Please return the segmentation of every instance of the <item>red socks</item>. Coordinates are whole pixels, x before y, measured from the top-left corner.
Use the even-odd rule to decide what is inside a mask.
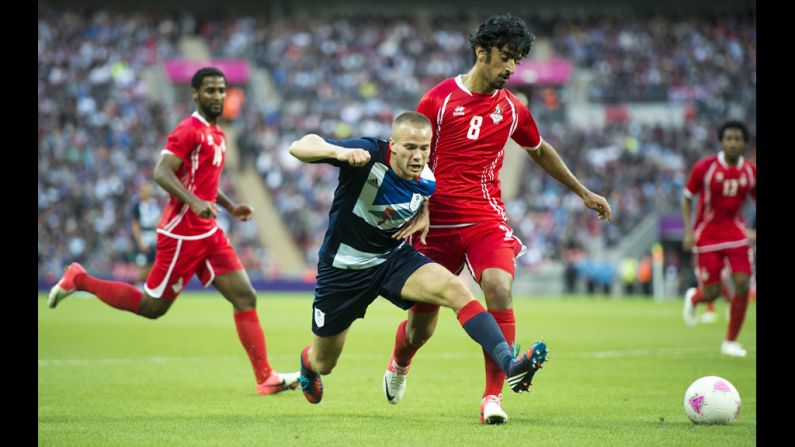
[[[256,378],[258,384],[263,383],[271,373],[271,369],[267,357],[266,345],[264,333],[259,321],[256,309],[252,309],[244,311],[239,311],[234,313],[235,323],[240,340],[250,359]]]
[[[409,320],[404,320],[399,325],[396,332],[395,343],[393,354],[395,361],[399,366],[404,368],[409,366],[416,352],[424,345],[425,341],[424,341],[418,346],[413,346],[409,344],[406,332],[406,327]]]
[[[726,340],[730,341],[734,341],[736,340],[742,326],[745,318],[748,302],[748,294],[744,295],[735,295],[730,304],[730,316],[728,328],[726,336]]]
[[[499,395],[502,391],[505,379],[505,375],[500,367],[484,349],[486,385],[483,396],[490,395]],[[510,346],[513,346],[515,339],[516,323],[513,309],[508,309],[504,310],[490,310],[488,311],[495,319],[503,335]]]
[[[74,279],[75,287],[79,290],[90,292],[107,304],[115,308],[132,312],[137,314],[143,292],[131,285],[123,282],[103,280],[95,278],[87,274],[77,274]]]

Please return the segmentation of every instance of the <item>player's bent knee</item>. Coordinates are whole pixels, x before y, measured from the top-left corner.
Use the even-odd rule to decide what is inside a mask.
[[[156,319],[164,315],[168,310],[171,303],[158,299],[146,297],[141,300],[137,314],[150,319]]]
[[[444,282],[440,292],[440,298],[444,306],[455,309],[459,309],[465,305],[474,298],[465,283],[457,276],[450,275],[448,279]]]

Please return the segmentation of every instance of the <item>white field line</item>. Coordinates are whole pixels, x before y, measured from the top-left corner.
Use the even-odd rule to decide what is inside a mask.
[[[199,356],[193,357],[171,356],[165,356],[134,358],[75,359],[38,359],[38,367],[59,366],[80,366],[137,364],[141,363],[152,364],[230,361],[245,360],[245,356],[241,354],[240,356]],[[584,352],[559,353],[553,351],[550,356],[557,358],[563,357],[588,358],[594,358],[651,357],[674,356],[705,352],[719,353],[719,348],[691,347],[674,348],[637,349],[625,350]],[[434,355],[434,357],[444,359],[456,359],[480,357],[479,353],[448,352]],[[388,356],[388,352],[383,355],[369,354],[342,354],[342,358],[357,359],[378,359]],[[298,355],[276,355],[270,354],[269,359],[290,359]],[[745,347],[749,352],[756,352],[756,347]]]

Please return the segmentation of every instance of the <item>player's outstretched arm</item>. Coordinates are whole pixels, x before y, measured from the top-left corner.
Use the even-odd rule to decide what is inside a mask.
[[[324,139],[317,135],[313,134],[308,134],[300,139],[293,142],[289,149],[290,154],[303,162],[308,163],[320,160],[329,159],[334,159],[348,164],[354,167],[364,166],[370,159],[370,153],[363,149],[348,149],[328,143]]]
[[[159,160],[154,169],[154,175],[155,181],[169,193],[183,202],[188,204],[193,212],[198,216],[204,218],[214,218],[216,214],[216,207],[214,203],[207,202],[198,198],[183,185],[175,173],[182,164],[182,160],[176,156],[164,153]]]
[[[579,181],[569,169],[552,146],[545,141],[542,141],[540,146],[536,149],[525,148],[526,152],[537,164],[554,178],[564,185],[571,191],[578,195],[582,199],[585,206],[597,212],[598,218],[609,224],[612,214],[611,207],[605,198],[590,191]]]

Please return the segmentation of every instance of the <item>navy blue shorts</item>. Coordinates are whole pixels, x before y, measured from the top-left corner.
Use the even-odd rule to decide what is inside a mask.
[[[407,279],[417,270],[424,265],[434,261],[419,253],[410,244],[404,244],[385,262],[377,266],[359,270],[337,269],[320,259],[318,266],[317,283],[313,305],[312,328],[313,333],[319,336],[332,336],[340,333],[346,329],[358,318],[364,318],[367,308],[379,295],[384,297],[400,308],[406,310],[416,302],[402,299],[400,294]]]

